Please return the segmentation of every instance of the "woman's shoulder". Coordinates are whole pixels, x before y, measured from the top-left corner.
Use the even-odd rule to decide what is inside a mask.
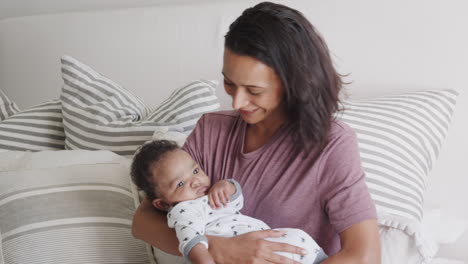
[[[323,161],[329,160],[342,161],[342,160],[358,154],[358,141],[356,133],[349,125],[344,122],[340,120],[333,120],[331,126],[329,135],[327,143],[320,155],[323,159]]]
[[[346,136],[356,137],[356,134],[354,130],[349,125],[342,121],[337,119],[334,119],[331,124],[330,131],[330,138],[334,138]]]

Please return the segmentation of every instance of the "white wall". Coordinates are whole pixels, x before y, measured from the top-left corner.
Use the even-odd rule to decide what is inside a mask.
[[[108,11],[93,11],[85,13],[68,13],[6,18],[0,21],[0,88],[23,108],[58,96],[61,88],[59,57],[63,54],[69,54],[85,62],[143,98],[149,105],[156,105],[176,87],[196,78],[221,79],[222,35],[230,21],[239,15],[242,10],[256,1],[237,1],[229,3],[218,1],[214,4],[201,3],[187,0],[190,4],[173,7],[169,5],[162,6]],[[431,88],[455,88],[462,92],[451,129],[439,159],[431,175],[429,203],[434,206],[443,206],[454,213],[468,217],[465,202],[468,198],[468,174],[464,165],[468,163],[468,123],[464,113],[468,113],[468,98],[465,73],[468,69],[468,17],[466,13],[468,2],[464,0],[396,0],[392,1],[374,0],[326,0],[282,1],[303,11],[324,36],[329,44],[340,72],[349,75],[346,79],[353,82],[348,87],[348,93],[355,98],[370,97],[383,94]],[[219,92],[224,108],[229,108],[229,100],[220,87]],[[144,4],[152,2],[138,1]],[[468,260],[468,251],[464,255]]]
[[[100,1],[92,0],[42,0],[38,1],[36,0],[0,0],[0,19],[12,17],[28,16],[45,14],[49,14],[69,12],[77,12],[101,10],[120,9],[124,8],[145,7],[157,5],[162,5],[178,3],[188,3],[213,2],[218,0],[98,0]]]
[[[244,5],[188,4],[176,7],[168,6],[115,10],[105,12],[69,13],[4,19],[0,21],[0,87],[23,108],[45,100],[58,97],[61,87],[60,69],[59,59],[62,54],[69,54],[87,63],[99,71],[117,81],[143,98],[150,105],[156,105],[176,87],[196,78],[220,79],[222,52],[222,36],[220,28],[225,25],[223,11],[225,7],[238,16]],[[155,96],[155,88],[161,96]]]
[[[180,84],[188,79],[200,77],[209,78],[219,78],[222,48],[220,28],[224,28],[246,7],[258,1],[244,1],[238,4],[197,4],[180,5],[179,9],[166,6],[81,13],[69,13],[0,19],[0,85],[22,108],[58,95],[61,83],[58,58],[65,53],[78,57],[145,98],[150,105],[158,103],[157,98],[150,98],[157,82],[165,85]],[[343,1],[336,0],[318,1],[303,0],[299,1],[283,1],[301,9],[322,33],[328,42],[340,72],[351,75],[347,79],[353,81],[348,92],[355,97],[371,96],[391,91],[412,90],[431,87],[464,89],[465,85],[463,71],[468,68],[468,36],[465,32],[468,19],[463,12],[468,9],[468,3],[462,0],[440,1],[436,0],[394,1],[381,1],[365,0]],[[191,24],[196,29],[186,33],[187,23]],[[41,91],[31,97],[31,91]],[[174,38],[181,41],[174,45]],[[184,0],[195,4],[196,0]],[[212,34],[216,34],[219,39],[214,39]]]

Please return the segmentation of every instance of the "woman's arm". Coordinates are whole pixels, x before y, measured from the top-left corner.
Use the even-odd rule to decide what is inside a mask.
[[[223,264],[234,263],[238,264],[245,263],[265,263],[264,259],[272,263],[283,264],[300,264],[300,262],[296,262],[274,253],[276,251],[289,252],[297,254],[301,254],[301,248],[287,244],[268,241],[263,239],[269,237],[280,237],[285,232],[270,230],[252,232],[231,238],[227,238],[211,236],[207,236],[209,241],[209,251],[217,263]],[[170,254],[181,256],[178,247],[178,241],[176,235],[175,230],[168,227],[166,215],[154,209],[148,200],[144,199],[136,211],[133,220],[132,230],[133,236],[146,242]]]
[[[301,264],[301,262],[294,261],[290,259],[273,252],[288,252],[301,255],[306,255],[302,248],[297,247],[286,243],[281,243],[265,240],[265,238],[272,237],[280,237],[286,232],[271,230],[265,230],[263,231],[256,231],[229,238],[211,236],[207,236],[209,241],[209,251],[217,264],[231,264],[254,263],[265,263],[288,264]]]
[[[342,249],[336,254],[325,260],[322,264],[340,264],[344,263],[349,264],[380,264],[381,260],[380,250],[380,239],[378,231],[377,223],[375,219],[367,220],[353,225],[341,233],[340,234],[341,245]]]
[[[181,256],[181,255],[178,249],[178,240],[176,236],[175,230],[168,227],[166,215],[163,213],[156,210],[147,199],[144,199],[137,209],[133,218],[132,233],[135,238],[140,239],[170,254]]]

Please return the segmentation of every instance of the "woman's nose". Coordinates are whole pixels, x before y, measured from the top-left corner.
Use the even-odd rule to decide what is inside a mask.
[[[236,110],[238,110],[248,105],[249,103],[248,97],[244,90],[239,88],[238,88],[234,94],[232,96],[232,108]]]

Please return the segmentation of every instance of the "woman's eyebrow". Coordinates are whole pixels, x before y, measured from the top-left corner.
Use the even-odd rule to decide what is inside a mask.
[[[258,88],[263,89],[266,88],[261,86],[255,85],[246,85],[246,87],[251,88]]]

